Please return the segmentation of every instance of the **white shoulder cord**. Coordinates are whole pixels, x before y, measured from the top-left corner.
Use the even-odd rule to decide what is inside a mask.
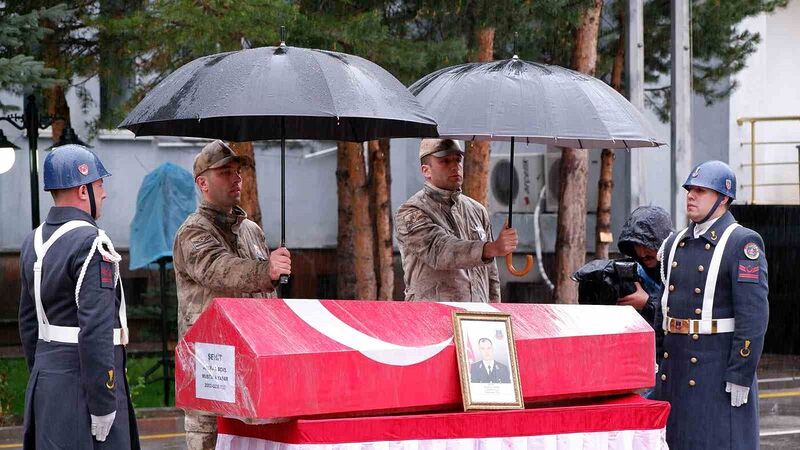
[[[657,253],[657,261],[659,261],[659,270],[662,286],[666,286],[667,282],[666,277],[664,270],[664,254],[666,243],[674,234],[674,232],[670,232],[669,236],[663,241]]]
[[[109,260],[114,264],[114,286],[115,288],[120,278],[119,263],[122,257],[116,252],[110,239],[102,229],[98,229],[98,235],[95,239],[90,250],[89,254],[82,267],[76,284],[75,297],[76,304],[79,309],[79,293],[89,264],[96,250],[103,256]]]

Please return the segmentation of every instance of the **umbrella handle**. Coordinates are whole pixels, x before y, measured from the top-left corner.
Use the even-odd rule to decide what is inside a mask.
[[[509,272],[514,276],[521,277],[529,273],[533,266],[533,255],[526,255],[526,264],[524,268],[520,270],[516,269],[513,265],[512,254],[510,253],[506,255],[506,266]]]

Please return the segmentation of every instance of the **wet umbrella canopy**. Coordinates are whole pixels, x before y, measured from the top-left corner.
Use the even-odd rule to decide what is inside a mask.
[[[277,47],[262,47],[201,57],[183,66],[167,77],[146,95],[119,126],[140,135],[158,135],[204,137],[234,141],[281,139],[281,246],[285,245],[285,139],[335,140],[361,142],[380,138],[433,137],[438,135],[435,121],[399,81],[379,66],[363,58],[342,53],[286,46],[281,29],[281,44]]]
[[[466,140],[510,141],[510,183],[513,178],[514,141],[580,148],[615,148],[652,147],[660,145],[643,116],[620,94],[600,80],[568,69],[521,60],[515,55],[512,59],[483,63],[470,63],[445,68],[430,74],[415,82],[409,89],[436,119],[441,137]],[[506,258],[507,267],[512,274],[522,276],[532,268],[533,257],[528,255],[526,266],[522,271],[513,268],[510,253]],[[509,198],[508,225],[512,226],[513,198]]]
[[[287,138],[294,139],[338,140],[360,142],[379,138],[436,136],[436,123],[397,79],[376,64],[359,57],[340,53],[281,45],[277,47],[263,47],[201,57],[179,68],[149,92],[119,126],[140,135],[160,135],[201,137],[239,141],[249,141]]]
[[[509,141],[513,138],[518,141],[576,148],[616,148],[651,147],[660,145],[646,120],[630,102],[608,85],[593,77],[560,67],[524,61],[515,57],[507,60],[452,66],[430,74],[414,83],[409,89],[437,121],[440,135],[455,139]]]

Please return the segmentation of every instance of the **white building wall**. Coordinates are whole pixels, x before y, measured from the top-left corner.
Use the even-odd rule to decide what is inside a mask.
[[[763,15],[744,21],[739,28],[761,33],[762,41],[756,53],[751,56],[746,67],[737,77],[740,85],[730,98],[730,113],[728,121],[730,127],[729,146],[729,157],[740,184],[739,198],[740,202],[752,203],[751,189],[747,185],[751,184],[750,153],[751,130],[749,124],[738,125],[736,121],[741,117],[786,116],[800,116],[800,61],[797,44],[800,39],[800,0],[791,0],[786,8],[769,15]],[[800,121],[761,123],[756,124],[756,142],[795,142],[791,144],[767,145],[757,146],[756,159],[758,163],[773,162],[798,162],[798,150],[795,146],[800,145]],[[800,177],[798,165],[756,167],[756,183],[797,183]],[[756,188],[756,203],[800,203],[800,188],[796,186]]]

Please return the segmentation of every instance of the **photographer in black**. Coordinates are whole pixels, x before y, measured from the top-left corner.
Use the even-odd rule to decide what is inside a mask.
[[[579,283],[579,304],[612,304],[634,307],[651,326],[662,320],[661,305],[662,284],[658,254],[661,245],[672,233],[671,217],[667,211],[660,207],[652,206],[645,206],[635,209],[625,223],[621,231],[618,243],[619,251],[631,259],[592,261],[580,268],[572,278]],[[663,335],[656,334],[656,363],[660,364],[663,354]]]

